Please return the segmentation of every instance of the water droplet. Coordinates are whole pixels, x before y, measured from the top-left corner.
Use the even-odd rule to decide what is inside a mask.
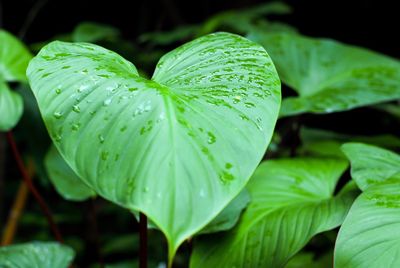
[[[127,128],[126,124],[125,126],[121,127],[120,130],[122,132],[124,132]]]
[[[132,92],[137,90],[137,88],[132,87],[131,86],[128,90]]]
[[[54,140],[57,142],[60,142],[62,138],[61,135],[58,134],[54,136]]]
[[[220,175],[220,180],[224,183],[226,183],[232,181],[234,178],[234,176],[230,173],[226,171],[223,171]]]
[[[99,140],[101,144],[104,143],[105,139],[103,136],[104,135],[99,134],[98,137]]]
[[[214,134],[210,132],[207,132],[208,136],[208,138],[207,142],[210,144],[212,144],[216,142],[216,138]]]
[[[79,130],[80,126],[80,125],[78,122],[77,124],[73,124],[71,128],[74,132],[75,131]]]
[[[110,99],[106,99],[103,103],[104,106],[107,106],[111,104],[112,100],[111,97]]]
[[[240,102],[241,101],[241,97],[239,96],[234,96],[233,101],[234,104],[236,104]]]
[[[81,111],[79,106],[78,105],[74,105],[72,108],[73,111],[77,113],[81,113],[79,112]]]
[[[246,102],[245,105],[248,109],[249,108],[255,107],[255,104],[254,103]]]
[[[58,88],[55,90],[56,94],[61,94],[62,90],[59,88]]]
[[[62,116],[63,115],[62,112],[54,112],[53,115],[56,119],[60,119]]]
[[[149,192],[149,187],[144,187],[143,190],[145,192]]]

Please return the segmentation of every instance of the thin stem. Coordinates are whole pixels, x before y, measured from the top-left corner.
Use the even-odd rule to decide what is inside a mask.
[[[58,242],[63,243],[63,239],[59,230],[53,218],[49,208],[41,195],[36,188],[32,182],[32,179],[25,166],[19,151],[12,132],[10,130],[7,134],[7,139],[10,146],[20,172],[22,176],[24,181],[28,187],[30,191],[36,200],[48,222],[49,225],[55,237]]]
[[[20,30],[18,35],[21,40],[23,40],[29,28],[39,12],[47,2],[49,0],[38,0],[31,9],[28,14]]]
[[[147,216],[142,213],[140,213],[139,226],[140,245],[139,260],[139,268],[147,268]]]

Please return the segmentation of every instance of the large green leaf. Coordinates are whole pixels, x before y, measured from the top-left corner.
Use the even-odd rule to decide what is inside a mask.
[[[342,268],[361,268],[365,267],[374,268],[395,268],[400,267],[400,235],[399,231],[400,227],[400,180],[396,179],[390,179],[368,188],[359,196],[350,210],[339,232],[335,248],[335,267]]]
[[[283,267],[293,255],[297,252],[316,234],[337,227],[342,223],[354,197],[355,184],[349,185],[335,197],[333,195],[337,182],[347,165],[346,161],[333,159],[298,159],[267,160],[258,168],[247,186],[251,196],[251,202],[243,214],[239,224],[231,231],[211,237],[206,237],[197,241],[191,261],[191,267],[270,267],[274,268]]]
[[[317,113],[326,113],[346,110],[358,107],[396,99],[400,99],[400,65],[398,61],[377,53],[361,48],[343,44],[329,39],[318,39],[305,37],[295,34],[282,33],[276,34],[268,34],[254,33],[249,37],[253,40],[258,42],[267,48],[275,64],[282,81],[296,91],[300,95],[296,97],[290,97],[284,100],[282,104],[281,116],[286,116],[308,112]]]
[[[68,268],[73,259],[75,254],[70,247],[53,242],[34,242],[22,244],[0,247],[0,268]]]
[[[365,190],[372,185],[374,185],[391,177],[396,176],[400,178],[400,155],[385,149],[370,145],[359,143],[347,143],[342,146],[342,150],[351,162],[351,173],[352,177],[360,188],[361,190]]]
[[[242,37],[226,33],[209,34],[186,44],[161,57],[151,81],[140,77],[132,64],[113,52],[92,44],[54,42],[45,47],[31,62],[27,73],[46,125],[59,151],[77,174],[100,195],[127,208],[144,212],[166,235],[169,242],[171,259],[180,243],[206,225],[242,190],[261,159],[271,138],[280,105],[280,82],[270,58],[262,47]]]
[[[94,196],[95,192],[85,185],[68,165],[53,145],[48,152],[45,157],[45,166],[52,184],[54,185],[58,193],[66,199],[74,201],[82,201]]]
[[[26,81],[26,77],[25,74],[28,64],[32,57],[30,53],[26,47],[19,40],[9,33],[3,30],[0,30],[0,81],[2,77],[2,79],[6,81]]]
[[[17,123],[21,117],[23,112],[23,102],[22,98],[17,92],[11,91],[5,82],[0,80],[0,131],[6,131],[14,127]]]

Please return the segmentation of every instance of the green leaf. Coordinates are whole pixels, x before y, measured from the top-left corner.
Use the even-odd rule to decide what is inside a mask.
[[[185,40],[191,37],[195,36],[196,30],[197,32],[200,26],[198,25],[182,25],[184,26],[177,27],[170,31],[161,31],[151,32],[145,33],[139,36],[139,41],[142,42],[147,42],[151,44],[160,45],[167,45],[180,41]]]
[[[70,247],[53,242],[34,242],[30,243],[0,247],[0,268],[67,268],[71,263],[75,254]]]
[[[251,196],[251,202],[243,214],[239,224],[232,230],[222,234],[205,237],[196,242],[191,261],[191,267],[283,267],[312,237],[318,233],[332,229],[340,225],[345,217],[354,197],[355,186],[348,185],[335,198],[333,194],[338,180],[348,165],[346,161],[333,159],[316,159],[299,158],[293,159],[269,160],[260,165],[247,186]]]
[[[0,80],[0,131],[7,131],[14,127],[18,122],[22,115],[23,111],[23,101],[21,96],[17,93],[9,88],[6,83]]]
[[[266,47],[276,65],[279,74],[283,82],[296,91],[300,96],[286,98],[282,104],[281,116],[288,116],[307,112],[316,113],[327,113],[347,110],[359,107],[397,99],[400,99],[400,62],[386,56],[361,48],[344,44],[328,39],[320,39],[304,37],[299,35],[286,33],[268,34],[254,33],[250,38]]]
[[[45,157],[45,166],[49,176],[50,180],[55,187],[58,193],[66,199],[73,201],[83,201],[91,197],[95,196],[95,192],[82,182],[72,169],[68,165],[53,145],[49,150]]]
[[[262,47],[242,37],[226,33],[216,33],[199,38],[176,49],[162,57],[151,80],[140,77],[132,64],[113,52],[92,44],[54,42],[45,47],[30,63],[27,74],[49,132],[62,156],[83,181],[103,197],[129,209],[143,211],[167,236],[170,249],[170,259],[183,241],[200,230],[208,223],[242,190],[261,159],[271,138],[278,114],[280,103],[280,82],[270,58]]]
[[[82,22],[75,28],[72,34],[72,40],[75,42],[89,42],[94,43],[99,41],[116,39],[120,34],[119,30],[115,28],[108,25],[98,23],[90,22]]]
[[[233,228],[238,221],[240,216],[242,212],[246,207],[250,201],[250,197],[248,191],[245,189],[240,192],[238,196],[233,199],[222,211],[217,217],[212,220],[209,224],[200,231],[201,234],[211,233],[229,230],[229,229]]]
[[[32,57],[30,53],[23,43],[22,44],[19,40],[9,33],[3,30],[0,30],[0,80],[9,81],[26,81],[25,72],[29,62]]]
[[[382,267],[389,268],[393,268],[400,267],[400,235],[399,231],[400,225],[400,180],[396,179],[390,179],[379,184],[369,187],[357,198],[349,212],[339,232],[335,248],[335,267],[342,268],[356,268],[360,267],[378,268]]]
[[[333,267],[333,253],[331,252],[327,253],[320,257],[316,258],[314,254],[309,252],[301,252],[297,254],[286,264],[285,268],[322,268]]]
[[[400,179],[400,155],[385,149],[370,145],[359,143],[347,143],[342,146],[342,150],[350,161],[351,163],[351,175],[361,190],[365,190],[369,187],[394,176],[398,176]]]

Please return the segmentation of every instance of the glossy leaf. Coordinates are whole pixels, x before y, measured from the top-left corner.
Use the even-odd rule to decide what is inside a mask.
[[[52,146],[46,155],[45,160],[45,165],[49,178],[59,194],[68,200],[77,201],[82,201],[94,196],[95,196],[95,192],[82,182],[72,169],[68,165],[62,157],[54,146]]]
[[[270,58],[262,47],[242,37],[226,33],[218,33],[202,37],[180,47],[162,57],[151,80],[140,77],[132,64],[113,52],[92,44],[54,42],[45,47],[31,62],[27,72],[30,82],[49,132],[61,154],[81,179],[101,196],[127,208],[144,212],[166,235],[170,245],[170,259],[181,242],[201,229],[217,215],[244,187],[262,157],[271,138],[280,105],[280,83]]]
[[[240,216],[242,212],[246,207],[250,201],[250,197],[248,191],[245,189],[240,192],[240,194],[236,197],[224,208],[220,214],[215,218],[205,227],[199,232],[202,234],[211,233],[229,230],[229,229],[233,228],[238,221]]]
[[[283,267],[293,255],[299,251],[315,234],[332,229],[340,225],[345,217],[354,197],[354,185],[348,185],[335,198],[333,194],[338,180],[348,164],[343,160],[329,159],[305,159],[292,159],[270,160],[265,162],[258,168],[247,186],[251,196],[251,201],[238,224],[233,230],[217,235],[209,236],[196,242],[191,261],[191,267]]]
[[[364,267],[377,268],[383,267],[388,268],[393,268],[400,267],[400,235],[399,231],[400,225],[400,179],[389,179],[379,184],[373,185],[366,189],[357,199],[350,210],[339,232],[335,248],[335,267],[340,268],[360,268]]]
[[[53,242],[33,242],[29,243],[0,247],[0,267],[5,268],[67,268],[71,263],[75,254],[70,247]]]
[[[348,110],[354,108],[392,100],[400,99],[400,62],[391,58],[362,48],[344,44],[328,39],[320,39],[304,37],[296,34],[281,33],[277,34],[268,34],[254,33],[250,38],[266,47],[277,67],[278,72],[283,82],[296,91],[300,96],[286,98],[282,105],[281,116],[288,116],[307,112],[316,113],[327,113]]]
[[[7,131],[15,126],[18,122],[22,115],[23,111],[23,101],[21,96],[17,93],[13,91],[8,87],[6,83],[0,80],[0,131]]]
[[[400,178],[400,155],[385,149],[370,145],[359,143],[347,143],[342,146],[342,150],[351,162],[351,175],[361,190],[365,190],[372,185],[374,185],[391,177],[396,176]]]

